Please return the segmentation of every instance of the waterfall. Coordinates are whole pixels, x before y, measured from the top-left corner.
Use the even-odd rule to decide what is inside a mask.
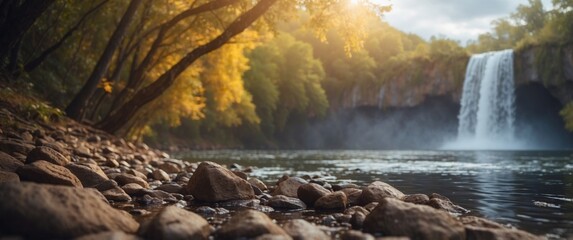
[[[513,50],[502,50],[504,51],[490,52],[481,54],[473,55],[468,64],[464,82],[459,117],[458,138],[456,142],[449,144],[445,148],[468,149],[510,149],[520,148],[516,142],[514,137],[515,129],[515,103],[514,84],[513,61]]]

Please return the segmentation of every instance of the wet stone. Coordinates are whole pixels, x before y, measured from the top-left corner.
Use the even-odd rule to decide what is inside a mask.
[[[303,201],[303,202],[309,206],[313,206],[318,199],[331,193],[330,191],[319,185],[314,183],[308,183],[310,184],[305,184],[300,186],[297,190],[297,197]]]
[[[101,192],[106,199],[110,201],[119,202],[127,202],[132,200],[130,196],[121,188],[119,187],[114,187],[116,188],[109,189],[102,192]]]
[[[428,204],[428,203],[430,200],[428,196],[424,194],[410,194],[412,195],[407,195],[402,198],[402,201],[417,204]]]
[[[329,194],[320,198],[315,202],[314,206],[316,209],[327,210],[341,209],[345,209],[347,205],[347,199],[346,195],[342,192],[335,192],[330,194]]]
[[[123,185],[131,183],[135,183],[143,187],[144,188],[148,188],[150,187],[148,183],[143,179],[139,177],[134,176],[130,174],[123,173],[114,177],[114,179],[119,185]]]
[[[297,198],[288,197],[283,195],[276,195],[271,198],[268,202],[268,206],[272,207],[276,209],[295,210],[301,210],[306,208],[306,206],[304,202]]]
[[[40,160],[24,166],[18,169],[17,173],[22,181],[29,181],[33,182],[60,185],[72,186],[81,188],[83,187],[81,182],[74,174],[64,167],[47,162],[47,161]]]
[[[19,177],[16,173],[10,172],[0,171],[0,183],[11,182],[20,182],[20,178]]]
[[[187,185],[186,190],[196,198],[196,200],[207,202],[219,202],[231,200],[248,199],[252,199],[256,197],[251,186],[247,181],[236,176],[229,170],[215,163],[209,162],[202,162],[192,176]]]
[[[300,219],[294,219],[296,220],[291,220],[284,224],[283,227],[284,231],[294,239],[297,240],[311,240],[330,239],[330,237],[316,226],[304,220]]]
[[[50,147],[42,146],[35,148],[29,152],[26,159],[26,163],[32,163],[36,161],[43,160],[60,166],[64,166],[70,163],[70,159],[67,158],[59,152],[54,149]]]
[[[180,185],[176,183],[171,183],[167,184],[164,184],[156,188],[156,190],[161,190],[170,193],[181,193],[183,187]]]
[[[297,191],[300,186],[308,183],[307,181],[301,178],[295,177],[290,177],[285,180],[280,182],[277,187],[276,187],[272,193],[272,195],[284,195],[290,197],[298,197],[297,192]]]
[[[363,189],[360,199],[361,205],[365,205],[372,202],[379,202],[385,198],[389,197],[394,198],[400,199],[404,197],[404,194],[400,191],[388,184],[380,181],[375,181]]]
[[[24,165],[22,162],[8,154],[4,152],[0,151],[0,170],[3,171],[10,172],[14,172],[20,167]]]
[[[266,234],[289,235],[284,230],[277,225],[265,214],[254,210],[245,210],[237,213],[225,224],[215,232],[215,239],[239,239],[243,238],[245,239],[254,238]]]

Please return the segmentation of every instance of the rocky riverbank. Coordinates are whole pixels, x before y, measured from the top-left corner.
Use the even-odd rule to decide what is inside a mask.
[[[97,130],[63,118],[56,122],[47,123],[41,120],[33,120],[8,107],[3,107],[0,111],[0,224],[0,238],[11,237],[30,239],[303,239],[539,239],[540,237],[481,218],[467,215],[468,210],[453,203],[446,197],[436,194],[406,194],[383,182],[376,181],[366,186],[325,181],[321,176],[286,176],[268,185],[255,178],[249,177],[249,168],[236,165],[222,166],[212,162],[192,163],[170,158],[168,154],[148,147],[144,144],[134,144]]]

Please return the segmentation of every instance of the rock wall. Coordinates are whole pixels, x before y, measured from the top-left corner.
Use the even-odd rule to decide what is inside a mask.
[[[391,108],[396,107],[412,107],[422,104],[428,97],[437,96],[447,96],[457,103],[460,101],[466,67],[457,67],[467,65],[470,56],[459,58],[449,62],[434,62],[412,63],[399,70],[395,77],[390,78],[377,86],[357,86],[344,92],[339,100],[330,98],[332,108],[336,110],[361,107]],[[517,87],[534,83],[541,83],[563,105],[573,100],[573,44],[567,45],[546,45],[526,47],[515,51],[514,56],[515,82]]]
[[[515,51],[515,78],[516,86],[538,83],[542,84],[548,91],[564,105],[573,100],[573,44],[567,45],[552,45],[534,46]]]

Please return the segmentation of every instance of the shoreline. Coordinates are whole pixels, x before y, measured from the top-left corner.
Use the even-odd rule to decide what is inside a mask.
[[[432,239],[445,237],[455,239],[489,239],[493,237],[518,237],[522,239],[538,239],[538,237],[516,229],[512,229],[485,219],[469,216],[457,217],[467,211],[439,194],[405,194],[384,182],[373,182],[366,186],[331,184],[319,178],[282,177],[275,186],[267,186],[259,180],[248,177],[249,169],[238,166],[224,167],[214,163],[203,162],[199,164],[170,158],[169,154],[150,148],[144,144],[135,144],[64,118],[57,124],[49,124],[24,118],[4,108],[1,115],[4,120],[0,134],[0,148],[2,159],[0,195],[12,200],[0,203],[0,212],[6,218],[0,228],[0,235],[33,238],[43,237],[70,238],[97,236],[106,238],[122,236],[126,239],[137,236],[150,239],[170,238],[169,236],[195,236],[199,239],[237,237],[268,239],[288,239],[300,236],[314,236],[318,239],[370,239],[386,236]],[[33,200],[38,193],[52,201]],[[48,215],[30,214],[30,209],[41,211]],[[397,226],[387,219],[403,219]],[[27,224],[27,228],[17,227],[14,223]],[[177,226],[168,223],[173,220],[179,222]],[[78,208],[77,212],[69,211],[70,207]],[[300,214],[304,220],[292,217]],[[274,216],[276,223],[266,215]],[[107,200],[97,199],[98,194]]]

